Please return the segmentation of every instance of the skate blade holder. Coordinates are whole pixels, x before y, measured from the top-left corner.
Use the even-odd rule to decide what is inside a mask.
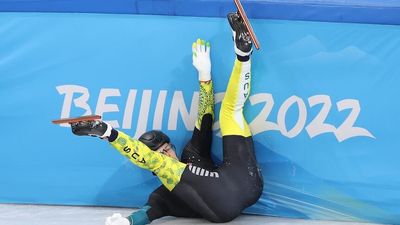
[[[52,121],[53,124],[67,124],[75,123],[79,122],[86,121],[100,120],[102,117],[98,115],[87,115],[89,116],[84,116],[78,117],[68,118],[53,120]]]
[[[241,17],[242,18],[245,25],[250,35],[250,37],[253,43],[255,48],[258,50],[260,50],[260,45],[258,40],[248,18],[240,1],[241,0],[234,0],[234,2],[238,10],[238,12]]]

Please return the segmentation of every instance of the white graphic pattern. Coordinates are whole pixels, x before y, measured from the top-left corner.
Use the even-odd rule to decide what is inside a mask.
[[[189,165],[189,170],[194,174],[200,176],[210,177],[219,178],[219,173],[217,172],[212,172],[208,170],[204,169],[203,168],[191,165]]]

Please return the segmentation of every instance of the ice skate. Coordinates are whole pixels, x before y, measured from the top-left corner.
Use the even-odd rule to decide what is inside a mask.
[[[241,0],[234,0],[234,2],[237,8],[238,9],[237,14],[240,18],[246,29],[247,33],[250,37],[252,42],[257,50],[261,49],[260,48],[260,45],[258,40],[248,18],[242,5],[240,1]],[[229,16],[228,17],[229,19]]]
[[[76,135],[81,136],[91,136],[100,137],[102,138],[106,136],[107,131],[109,127],[107,124],[102,121],[98,120],[90,120],[86,121],[82,121],[73,123],[71,123],[72,132]]]
[[[230,25],[233,33],[233,37],[235,44],[235,53],[241,56],[247,56],[251,54],[252,48],[252,43],[250,35],[242,19],[238,13],[229,13],[227,16]]]

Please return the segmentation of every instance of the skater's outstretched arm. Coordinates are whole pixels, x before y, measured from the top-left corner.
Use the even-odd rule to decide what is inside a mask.
[[[134,212],[126,218],[122,217],[122,215],[118,214],[107,218],[107,221],[115,221],[110,223],[106,223],[106,225],[143,225],[148,224],[160,218],[167,216],[198,218],[201,216],[193,210],[186,204],[178,198],[163,186],[160,186],[155,190],[151,193],[146,204],[142,207]]]
[[[200,89],[198,115],[195,126],[199,130],[201,130],[202,122],[204,116],[208,114],[214,119],[214,97],[213,86],[211,76],[211,65],[210,54],[211,48],[210,43],[205,41],[206,40],[197,39],[197,41],[192,44],[193,64],[196,69],[197,69]]]
[[[148,205],[145,205],[136,211],[131,214],[131,215],[127,217],[123,217],[120,213],[115,213],[111,216],[106,218],[106,220],[105,225],[145,225],[151,223],[152,219],[153,220],[158,218],[151,219],[150,219],[148,215],[150,211],[155,211],[156,208],[152,207]],[[165,215],[160,215],[159,218]]]
[[[191,140],[187,144],[184,149],[181,156],[181,161],[187,163],[195,163],[205,167],[213,167],[213,163],[210,154],[212,139],[212,128],[214,117],[214,99],[213,84],[211,78],[211,67],[210,52],[211,50],[210,43],[200,39],[196,39],[198,40],[192,44],[193,64],[198,72],[199,89],[198,114]]]
[[[153,206],[147,205],[144,206],[139,209],[131,214],[131,215],[125,218],[119,213],[115,213],[111,216],[106,218],[106,220],[105,225],[145,225],[151,223],[152,220],[157,219],[161,217],[166,215],[166,213],[161,207],[161,211],[158,206],[162,206],[162,204],[158,204]],[[148,215],[152,213],[156,213],[157,217],[158,218],[153,218]]]

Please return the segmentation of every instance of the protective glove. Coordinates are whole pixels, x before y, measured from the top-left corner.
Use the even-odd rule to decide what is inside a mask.
[[[192,58],[194,67],[198,70],[199,81],[210,81],[211,79],[211,71],[210,50],[210,44],[209,42],[205,42],[205,40],[197,39],[197,41],[192,44],[192,50],[193,56]]]
[[[111,217],[107,217],[105,224],[106,225],[130,225],[130,221],[127,218],[123,217],[122,216],[120,213],[114,213]]]

